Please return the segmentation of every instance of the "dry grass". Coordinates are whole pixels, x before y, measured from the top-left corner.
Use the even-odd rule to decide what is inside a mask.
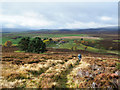
[[[113,82],[114,79],[119,80],[120,76],[116,73],[118,70],[116,67],[116,63],[119,63],[119,60],[117,58],[111,57],[94,57],[90,55],[87,56],[83,55],[82,61],[79,63],[78,61],[77,54],[71,55],[66,54],[60,55],[59,54],[53,55],[31,54],[27,53],[26,52],[24,57],[22,52],[17,54],[15,53],[8,53],[4,55],[3,54],[3,58],[2,65],[3,65],[2,74],[3,78],[0,81],[1,84],[0,84],[2,88],[13,88],[17,87],[30,88],[56,88],[54,87],[63,88],[85,88],[92,87],[93,81],[96,85],[96,87],[117,87],[118,83],[119,82]],[[18,61],[22,61],[20,62],[18,64]],[[8,60],[12,59],[11,60],[11,61]]]

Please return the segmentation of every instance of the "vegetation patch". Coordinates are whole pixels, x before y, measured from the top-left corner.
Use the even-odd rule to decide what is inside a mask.
[[[119,71],[120,69],[120,63],[116,63],[116,67]]]

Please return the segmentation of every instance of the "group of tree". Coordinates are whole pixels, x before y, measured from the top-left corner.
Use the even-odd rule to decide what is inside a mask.
[[[31,40],[30,37],[25,37],[23,38],[22,38],[18,44],[18,46],[20,49],[21,50],[26,52],[39,53],[43,53],[46,49],[46,45],[42,40],[41,38],[37,37],[36,37]]]

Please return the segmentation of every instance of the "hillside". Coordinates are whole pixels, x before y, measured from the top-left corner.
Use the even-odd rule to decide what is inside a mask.
[[[113,87],[118,88],[118,79],[120,76],[119,76],[117,63],[119,63],[119,60],[117,56],[109,55],[97,54],[88,52],[88,53],[84,51],[80,51],[82,55],[82,61],[80,62],[78,62],[78,60],[77,56],[79,52],[66,50],[56,50],[52,49],[47,52],[42,54],[23,53],[13,52],[3,52],[2,65],[3,65],[2,74],[2,81],[0,81],[1,85],[1,87],[6,88],[13,88],[17,87],[24,88],[84,88],[95,87],[99,88],[103,87],[106,88]],[[95,82],[95,86],[94,84]]]

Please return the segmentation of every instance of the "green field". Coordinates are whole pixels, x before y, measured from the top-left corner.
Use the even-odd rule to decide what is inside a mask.
[[[14,39],[10,39],[17,36],[27,37],[31,37],[31,38],[35,37],[39,37],[43,39],[44,38],[51,38],[60,37],[73,36],[89,36],[85,34],[36,34],[22,33],[4,33],[2,38],[2,42],[0,42],[1,45],[2,43],[2,45],[7,41],[9,40],[12,41],[13,44],[18,44],[18,43],[21,39],[22,38]]]
[[[31,39],[35,37],[40,37],[41,39],[48,38],[55,38],[62,37],[73,36],[77,36],[86,37],[89,35],[85,34],[45,34],[35,33],[37,34],[31,33],[3,33],[3,37],[1,38],[0,39],[2,39],[2,43],[1,41],[0,44],[4,45],[5,42],[9,40],[10,41],[12,41],[13,45],[18,45],[18,43],[21,39],[22,38],[12,39],[13,38],[18,36],[25,37],[30,37]],[[66,43],[61,43],[63,44],[57,43],[51,43],[46,46],[49,48],[58,48],[67,49],[71,49],[72,47],[76,47],[78,51],[79,50],[85,50],[86,45],[82,44],[78,45],[77,46],[75,42],[74,44],[74,40],[78,40],[78,41],[81,39],[63,39],[69,41]],[[102,47],[100,48],[97,47],[97,44],[95,44],[95,46],[93,47],[89,46],[88,45],[86,50],[92,52],[103,53],[107,53],[120,54],[120,52],[119,52],[116,50],[107,50]],[[103,40],[103,38],[97,39],[91,39],[87,38],[89,39],[84,39],[84,41],[87,41],[91,43],[93,40],[95,43],[100,42],[98,41]],[[117,40],[114,40],[114,42],[117,42]]]
[[[55,45],[57,44],[51,44],[47,47],[61,48],[67,49],[71,49],[71,48],[76,46],[77,50],[85,50],[85,48],[86,46],[82,44],[78,45],[80,46],[76,45],[77,44],[72,41],[74,40],[66,39],[69,40],[69,43],[59,44]],[[87,46],[87,51],[99,53],[109,53],[116,54],[120,54],[120,51],[114,50],[110,51],[112,50],[99,49],[95,47],[93,47]],[[94,40],[96,43],[97,41],[98,40]],[[88,39],[87,40],[88,42]],[[91,40],[90,39],[90,41],[91,41]],[[93,40],[92,40],[92,41],[93,41]]]

